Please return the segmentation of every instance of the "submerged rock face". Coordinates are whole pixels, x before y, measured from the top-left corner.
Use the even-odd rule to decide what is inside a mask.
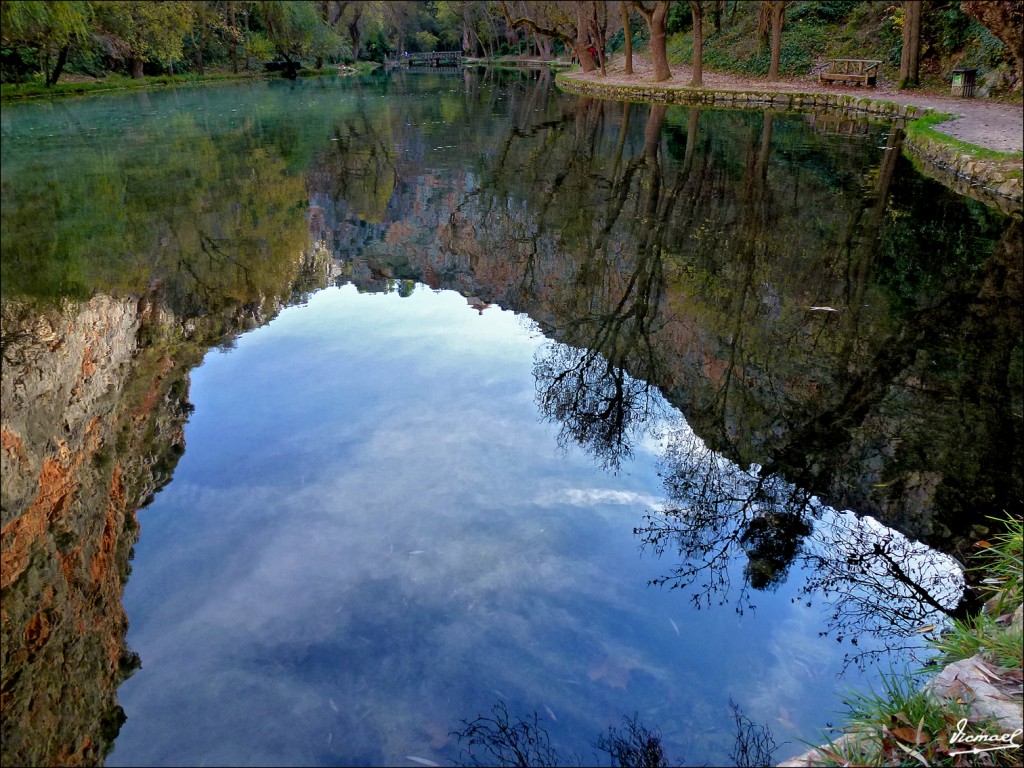
[[[166,376],[173,364],[140,349],[142,330],[158,319],[148,303],[99,296],[86,303],[42,312],[17,302],[3,303],[2,454],[2,753],[4,765],[100,765],[125,717],[116,700],[117,686],[139,662],[124,644],[127,625],[121,597],[137,532],[134,510],[161,482],[159,467],[181,452],[185,406],[169,397]],[[132,452],[145,443],[151,451]]]
[[[128,623],[121,600],[139,530],[135,514],[169,479],[185,447],[184,426],[193,406],[188,402],[189,372],[210,348],[271,320],[284,305],[325,284],[326,261],[322,253],[301,253],[261,265],[268,270],[281,266],[268,280],[274,291],[228,285],[213,307],[195,307],[195,290],[168,288],[155,278],[147,295],[116,298],[98,292],[91,300],[43,307],[25,299],[0,300],[2,323],[2,417],[0,421],[2,572],[0,591],[2,686],[0,690],[0,761],[3,765],[101,765],[126,717],[117,700],[117,688],[142,662],[125,644]]]

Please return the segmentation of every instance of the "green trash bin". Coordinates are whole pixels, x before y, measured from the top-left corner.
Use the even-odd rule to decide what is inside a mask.
[[[953,70],[952,75],[952,95],[960,97],[969,98],[973,97],[975,88],[977,70],[973,68],[958,68]]]

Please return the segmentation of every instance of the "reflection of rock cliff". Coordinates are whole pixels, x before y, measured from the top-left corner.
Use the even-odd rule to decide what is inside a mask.
[[[315,184],[310,194],[322,215],[313,232],[342,260],[347,276],[361,288],[378,291],[394,279],[414,279],[526,312],[555,340],[591,350],[662,390],[708,443],[742,465],[764,464],[839,505],[875,515],[913,536],[939,544],[1020,499],[1020,430],[1001,415],[1020,407],[1014,377],[1020,366],[1020,275],[1007,267],[1006,254],[1020,247],[1020,227],[937,189],[922,196],[899,152],[899,132],[869,142],[878,164],[864,169],[847,144],[830,143],[797,123],[748,114],[663,111],[580,100],[557,117],[514,125],[491,165],[471,172],[399,162],[396,189],[382,221],[369,222],[328,186]],[[986,263],[973,242],[1001,236],[1004,242]],[[584,444],[612,445],[609,435],[585,435],[573,435]],[[927,207],[941,210],[942,224],[933,224]]]
[[[115,689],[137,662],[124,644],[127,622],[120,600],[136,535],[135,508],[168,475],[183,447],[184,392],[171,386],[172,361],[161,355],[139,355],[140,330],[158,320],[144,304],[101,296],[63,312],[37,313],[25,304],[5,302],[3,309],[3,603],[3,752],[5,764],[100,764],[123,720]],[[139,391],[127,392],[131,380]]]
[[[3,300],[2,457],[2,749],[3,765],[101,764],[125,718],[116,698],[117,687],[140,661],[125,645],[127,620],[120,603],[132,549],[138,535],[135,510],[168,480],[184,448],[184,425],[188,415],[188,370],[199,362],[210,344],[226,342],[243,330],[266,322],[281,304],[273,299],[183,322],[168,310],[158,292],[143,299],[115,299],[101,294],[86,302],[43,311],[19,300]],[[323,284],[323,276],[314,259],[305,263],[296,286],[303,291]]]

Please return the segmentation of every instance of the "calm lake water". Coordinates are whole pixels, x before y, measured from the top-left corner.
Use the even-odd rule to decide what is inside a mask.
[[[53,339],[34,330],[60,300],[66,317],[106,296],[129,315],[125,362],[107,370],[96,352],[72,359],[74,376],[102,367],[108,386],[85,408],[74,385],[4,390],[4,430],[29,445],[20,466],[5,453],[5,481],[63,445],[85,445],[68,514],[98,515],[95,551],[104,553],[102,498],[137,498],[139,530],[121,534],[124,623],[115,615],[103,665],[61,666],[62,683],[38,672],[80,642],[60,595],[88,602],[100,557],[51,531],[32,546],[61,553],[51,573],[31,558],[4,592],[5,608],[36,630],[4,630],[5,656],[29,671],[5,675],[18,702],[44,687],[51,702],[98,683],[111,715],[97,725],[65,703],[59,719],[83,722],[68,752],[89,732],[110,765],[396,765],[488,760],[460,734],[479,716],[537,722],[563,759],[597,760],[597,739],[628,717],[660,733],[668,757],[691,764],[731,764],[738,717],[772,731],[782,761],[841,718],[842,694],[876,685],[880,674],[925,659],[920,630],[969,605],[954,553],[968,551],[992,513],[1020,510],[1021,387],[1020,223],[952,193],[914,170],[897,127],[818,116],[596,102],[559,93],[547,73],[470,72],[258,83],[11,106],[3,110],[3,277],[6,368],[44,381]],[[20,551],[15,519],[37,499],[29,474],[4,496],[4,550]],[[61,730],[26,706],[3,733],[30,746]],[[79,326],[90,350],[109,340],[81,318],[66,330],[65,350]],[[72,562],[94,575],[73,588]]]

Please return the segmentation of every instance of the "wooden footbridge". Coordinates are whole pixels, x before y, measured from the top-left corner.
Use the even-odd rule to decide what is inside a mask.
[[[386,67],[461,67],[463,63],[463,53],[459,51],[436,51],[404,54],[385,61]]]

